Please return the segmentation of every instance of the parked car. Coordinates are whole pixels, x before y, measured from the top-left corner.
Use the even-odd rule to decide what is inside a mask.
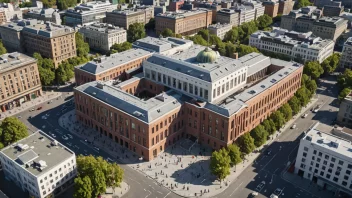
[[[269,155],[267,156],[271,155],[272,152],[271,149],[269,149],[266,151],[266,155]]]
[[[296,128],[296,124],[293,124],[291,127],[291,129],[295,129]]]
[[[43,107],[38,107],[37,110],[41,110],[42,108]]]
[[[255,191],[251,193],[249,197],[253,198],[259,194]]]
[[[70,139],[65,135],[64,136],[63,134],[62,139],[66,140]]]
[[[263,181],[256,187],[256,191],[259,192],[260,192],[265,185],[265,181]]]
[[[273,194],[277,196],[280,196],[281,192],[282,194],[282,189],[278,188],[274,191],[274,193]]]
[[[308,115],[308,113],[306,113],[301,116],[302,118],[306,118]]]

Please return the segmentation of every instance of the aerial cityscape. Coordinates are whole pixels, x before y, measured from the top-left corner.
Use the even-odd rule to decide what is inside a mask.
[[[184,197],[235,198],[352,198],[352,1],[336,0],[158,0],[0,0],[0,198],[179,198]]]

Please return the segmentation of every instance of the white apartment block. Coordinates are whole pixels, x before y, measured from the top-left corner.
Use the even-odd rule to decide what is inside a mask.
[[[10,3],[1,3],[0,6],[0,23],[9,22],[16,20],[21,20],[23,18],[22,11],[21,12],[20,8],[16,8]]]
[[[230,24],[224,24],[216,23],[218,24],[209,25],[208,27],[209,33],[213,34],[217,36],[221,39],[224,39],[225,34],[232,29],[232,25]]]
[[[12,180],[24,191],[28,191],[30,195],[34,196],[36,198],[44,198],[51,194],[57,195],[61,193],[73,184],[73,180],[77,173],[76,166],[76,160],[75,153],[48,135],[41,131],[39,131],[19,141],[0,150],[0,159],[5,176]]]
[[[351,92],[341,101],[337,118],[338,123],[342,125],[343,126],[352,127],[352,92]]]
[[[315,37],[312,32],[302,33],[287,30],[279,28],[275,28],[271,31],[258,31],[252,34],[249,39],[249,45],[255,47],[259,50],[267,51],[284,55],[291,57],[293,61],[294,60],[305,62],[306,61],[317,61],[321,63],[333,53],[335,41],[327,39],[323,39],[319,37]]]
[[[323,132],[317,129],[319,122],[310,129],[300,141],[298,152],[295,164],[295,173],[304,178],[308,179],[322,187],[334,191],[342,191],[349,194],[352,194],[352,182],[351,178],[352,166],[352,158],[351,154],[352,146],[350,141],[328,133]]]
[[[89,43],[90,48],[95,49],[102,51],[107,52],[109,51],[111,46],[115,44],[119,44],[127,41],[127,33],[125,29],[111,25],[112,24],[102,23],[94,23],[94,24],[86,26],[83,27],[79,29],[79,32],[83,34],[84,38],[85,41]]]
[[[347,68],[352,68],[352,37],[349,37],[344,44],[340,60],[340,67]]]

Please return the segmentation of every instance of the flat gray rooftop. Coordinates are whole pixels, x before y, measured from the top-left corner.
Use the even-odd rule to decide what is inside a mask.
[[[133,46],[138,48],[142,48],[142,49],[154,51],[159,53],[181,45],[193,42],[193,41],[175,38],[171,37],[163,38],[145,37],[145,38],[140,39],[133,43]]]
[[[65,160],[73,156],[74,152],[70,150],[42,131],[38,131],[24,139],[4,148],[0,152],[2,153],[19,165],[23,167],[27,171],[35,176],[39,176],[44,173],[48,171],[52,168],[56,166]],[[24,164],[32,164],[32,162],[44,164],[47,164],[42,170],[32,165],[28,167]],[[56,145],[52,144],[53,141],[56,141]],[[19,147],[25,148],[27,149],[19,149]]]
[[[31,63],[36,62],[36,59],[33,58],[21,53],[15,52],[11,53],[9,53],[1,55],[0,56],[0,72],[2,73],[18,68]]]
[[[141,120],[147,123],[149,123],[163,116],[173,110],[181,107],[182,103],[181,99],[182,95],[172,91],[165,92],[147,100],[143,100],[124,91],[119,88],[119,84],[113,85],[113,81],[101,82],[93,81],[95,82],[90,82],[75,88],[76,90],[85,94],[124,112]]]
[[[78,66],[75,68],[95,75],[109,70],[120,66],[145,56],[151,55],[152,53],[148,51],[141,49],[132,49],[119,53],[112,54],[108,57],[104,56],[100,57],[100,61],[91,61],[82,65]]]
[[[311,130],[309,130],[304,138],[307,141],[309,141],[316,146],[324,148],[340,154],[346,156],[346,158],[351,158],[352,152],[352,146],[351,142],[347,140],[331,134],[318,130],[317,128],[320,124],[318,123],[314,126],[313,126]]]

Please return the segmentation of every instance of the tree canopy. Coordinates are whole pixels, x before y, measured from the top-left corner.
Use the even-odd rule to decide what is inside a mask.
[[[268,135],[269,135],[267,131],[266,131],[264,126],[260,124],[254,128],[250,133],[250,135],[254,140],[254,144],[256,147],[260,147],[261,145],[265,144],[265,143],[267,140]]]
[[[239,148],[238,146],[234,144],[230,144],[227,148],[229,158],[230,156],[231,163],[232,165],[236,165],[238,164],[242,161],[241,157],[241,153]]]
[[[242,135],[236,140],[236,142],[240,149],[242,153],[246,154],[250,154],[255,148],[254,140],[250,135],[249,133],[246,133]]]
[[[161,32],[161,35],[164,37],[173,37],[174,35],[173,31],[171,29],[167,28],[165,29]]]
[[[135,23],[130,25],[127,31],[127,38],[128,42],[132,43],[139,39],[146,37],[146,35],[145,28],[143,23]]]
[[[109,163],[101,157],[87,156],[77,156],[77,162],[78,176],[75,180],[75,195],[79,196],[80,195],[89,195],[89,189],[91,189],[91,196],[96,197],[100,194],[105,192],[107,187],[115,187],[119,186],[122,181],[124,172],[116,163],[112,164]],[[89,184],[90,179],[91,184],[87,192],[83,192],[88,188],[84,184]],[[88,181],[87,176],[89,179]]]
[[[349,88],[345,88],[339,93],[338,98],[338,100],[341,101],[351,92],[351,89]]]
[[[28,136],[28,132],[27,128],[18,118],[14,117],[7,117],[1,122],[0,127],[0,149],[3,147],[18,141]]]
[[[320,75],[324,73],[324,71],[322,67],[319,63],[320,62],[314,61],[308,61],[310,62],[306,62],[304,68],[304,73],[313,78],[313,79],[317,79],[321,76]]]
[[[287,103],[285,103],[285,104],[281,106],[279,110],[283,115],[285,119],[286,122],[290,120],[292,118],[292,114],[293,114],[292,110],[289,104]]]
[[[53,62],[52,59],[45,58],[41,58],[43,57],[38,53],[36,51],[33,55],[34,58],[38,60],[37,62],[39,74],[42,85],[51,85],[53,82],[55,78],[55,67]]]
[[[56,0],[42,0],[43,6],[46,8],[50,8],[54,6],[55,4],[56,6]]]
[[[296,91],[295,95],[300,102],[300,103],[302,107],[307,105],[310,99],[311,95],[310,91],[303,85],[304,86],[302,86]]]
[[[230,166],[231,160],[225,148],[223,148],[218,151],[214,151],[212,154],[210,161],[210,169],[213,175],[217,176],[217,178],[221,181],[227,177],[230,173]]]
[[[58,9],[62,10],[66,10],[70,7],[72,7],[76,5],[78,3],[77,0],[58,0],[57,3]]]
[[[145,26],[146,29],[149,29],[154,30],[155,28],[155,18],[151,18],[147,24]]]
[[[323,61],[321,65],[325,73],[329,73],[329,74],[335,71],[338,65],[339,65],[340,57],[341,55],[339,53],[335,53],[333,54]]]
[[[337,81],[339,85],[342,89],[345,88],[350,87],[351,89],[352,85],[352,70],[350,69],[346,69],[343,74],[339,76],[338,81]]]
[[[74,183],[74,189],[75,189],[73,197],[76,198],[92,198],[92,184],[90,178],[87,176],[83,177],[84,178],[79,177],[75,178]]]
[[[128,50],[132,48],[132,43],[130,43],[126,41],[126,42],[119,44],[116,43],[111,46],[110,51],[111,53],[115,53],[124,51]]]
[[[280,129],[285,123],[285,118],[283,114],[279,111],[275,111],[275,112],[271,114],[270,118],[272,119],[275,124],[276,129]]]
[[[292,110],[293,115],[295,115],[299,112],[301,108],[301,104],[299,100],[296,96],[293,96],[288,102],[288,103],[290,106]]]
[[[273,22],[273,20],[269,15],[265,14],[257,18],[257,22],[259,29],[263,29],[270,26]]]
[[[294,9],[300,9],[300,8],[312,5],[312,3],[308,0],[297,0],[294,6]]]
[[[7,51],[2,42],[2,40],[0,40],[0,55],[2,55],[6,53],[7,53]]]
[[[264,120],[262,124],[267,132],[269,133],[267,134],[271,134],[270,135],[275,133],[276,129],[275,122],[274,124],[273,120],[269,119],[265,119],[267,120]]]
[[[84,41],[83,35],[81,33],[77,32],[75,34],[76,48],[77,52],[77,56],[81,57],[84,56],[88,55],[89,51],[89,44],[85,42]]]

